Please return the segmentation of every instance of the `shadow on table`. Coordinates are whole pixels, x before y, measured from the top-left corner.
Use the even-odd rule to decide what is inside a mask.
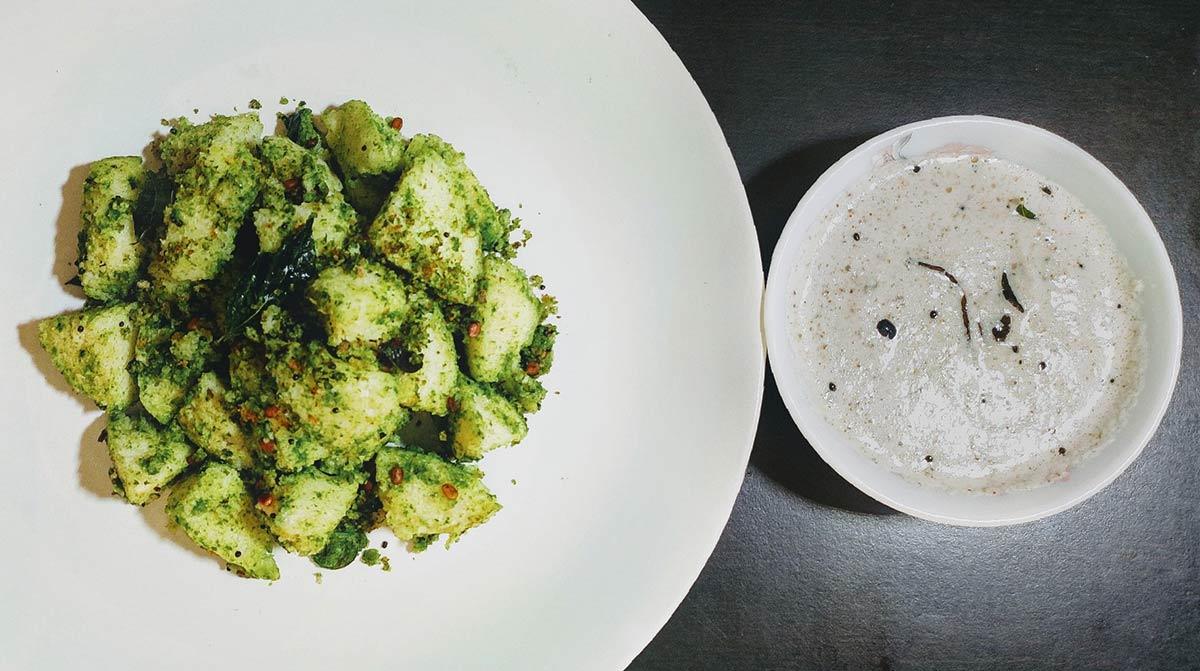
[[[794,424],[777,389],[772,375],[768,372],[761,417],[750,463],[770,478],[794,492],[819,504],[861,513],[890,514],[896,512],[877,502],[843,479],[824,462]],[[786,222],[801,197],[823,172],[846,153],[871,137],[862,136],[827,141],[789,151],[747,180],[746,187],[756,226],[764,266],[769,268],[770,256]]]

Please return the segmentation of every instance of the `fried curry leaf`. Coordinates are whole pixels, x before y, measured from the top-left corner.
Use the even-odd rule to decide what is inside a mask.
[[[150,234],[156,231],[162,226],[164,210],[171,201],[174,193],[174,184],[165,171],[156,172],[148,171],[133,212],[135,234],[139,240],[144,239]],[[151,234],[150,238],[157,237]]]
[[[276,253],[259,253],[231,292],[226,305],[226,324],[230,333],[236,333],[268,304],[283,300],[300,289],[316,275],[316,256],[310,230],[306,228],[286,239]]]

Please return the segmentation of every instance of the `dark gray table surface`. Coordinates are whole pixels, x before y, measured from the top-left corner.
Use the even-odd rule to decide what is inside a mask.
[[[1109,166],[1133,190],[1154,220],[1174,262],[1183,298],[1185,333],[1182,373],[1167,418],[1139,460],[1107,489],[1072,510],[1039,522],[999,529],[961,529],[932,524],[890,511],[854,490],[821,461],[792,423],[770,378],[753,454],[737,504],[718,546],[687,598],[631,669],[1200,669],[1200,343],[1194,334],[1200,319],[1200,2],[1124,3],[999,2],[976,5],[945,1],[811,3],[645,0],[637,3],[664,35],[696,79],[723,127],[749,194],[765,265],[788,214],[811,183],[836,159],[868,137],[906,122],[947,114],[984,113],[1030,122],[1071,139]]]

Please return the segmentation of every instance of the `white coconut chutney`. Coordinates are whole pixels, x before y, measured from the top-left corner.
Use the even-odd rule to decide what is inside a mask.
[[[1137,285],[1099,219],[1065,189],[1024,167],[982,153],[887,161],[841,196],[809,234],[803,272],[793,273],[789,330],[829,422],[851,436],[873,459],[912,480],[958,490],[993,492],[1026,488],[1063,477],[1113,432],[1140,386],[1145,356]]]

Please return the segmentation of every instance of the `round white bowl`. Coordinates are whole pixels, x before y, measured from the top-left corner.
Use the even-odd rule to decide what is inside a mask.
[[[781,394],[796,424],[820,456],[844,478],[882,503],[908,514],[940,523],[974,526],[1006,525],[1038,519],[1073,506],[1107,486],[1137,457],[1157,428],[1171,398],[1180,364],[1182,337],[1182,311],[1175,275],[1162,241],[1148,215],[1125,185],[1108,169],[1080,147],[1046,130],[1014,121],[984,116],[956,116],[931,119],[903,126],[874,137],[842,158],[821,176],[796,206],[774,250],[764,303],[764,325],[771,368]],[[880,157],[888,153],[916,158],[949,144],[988,149],[996,155],[1026,166],[1058,183],[1082,200],[1103,222],[1136,278],[1141,279],[1147,355],[1144,383],[1120,429],[1063,480],[1031,489],[991,495],[956,492],[914,483],[873,461],[860,447],[823,417],[815,385],[803,375],[804,368],[790,342],[788,289],[794,273],[808,273],[801,254],[806,231],[851,184],[863,177]]]

